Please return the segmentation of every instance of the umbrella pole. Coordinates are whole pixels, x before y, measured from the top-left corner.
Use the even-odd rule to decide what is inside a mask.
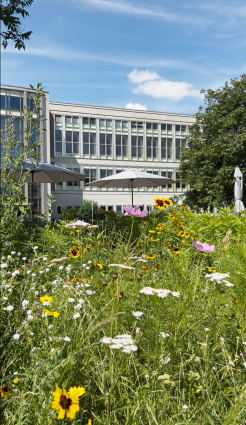
[[[133,179],[131,179],[131,183],[132,195],[132,208],[133,206]]]
[[[31,171],[32,177],[32,226],[34,226],[34,183],[33,181],[34,171]]]

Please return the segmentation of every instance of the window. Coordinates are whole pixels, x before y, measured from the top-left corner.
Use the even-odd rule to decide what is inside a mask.
[[[79,117],[73,117],[73,124],[79,124]]]
[[[100,136],[100,156],[105,156],[109,157],[112,156],[112,136],[111,134],[107,134],[107,135],[101,133]]]
[[[122,121],[122,127],[124,128],[128,128],[128,122],[126,121]]]
[[[63,210],[62,206],[57,206],[57,214],[60,215],[62,214],[62,208]]]
[[[179,160],[181,155],[181,149],[185,149],[186,147],[186,139],[182,139],[178,138],[176,140],[176,160]]]
[[[79,153],[79,132],[77,131],[66,131],[66,155],[67,157],[71,157],[77,155],[78,157]]]
[[[101,168],[100,171],[100,179],[111,176],[113,174],[113,170],[111,169]]]
[[[181,182],[180,175],[177,171],[176,174],[176,190],[179,191],[185,190],[186,186],[186,185]]]
[[[154,137],[153,138],[149,137],[147,137],[147,150],[146,154],[147,156],[147,160],[156,160],[158,157],[158,138]]]
[[[142,159],[143,157],[143,137],[139,136],[132,136],[131,141],[131,149],[132,159],[134,158],[138,159]]]
[[[166,124],[161,124],[161,131],[166,131]]]
[[[116,158],[127,158],[128,136],[124,135],[116,135]]]
[[[21,110],[19,109],[23,110],[23,98],[18,97],[14,96],[10,96],[10,109]]]
[[[186,131],[186,126],[184,125],[181,126],[181,131],[184,132]]]
[[[88,168],[84,167],[84,173],[86,177],[85,178],[85,184],[91,183],[95,181],[97,178],[97,170],[92,168]],[[88,189],[90,189],[89,187]]]
[[[106,123],[107,128],[108,127],[112,127],[112,120],[108,120],[107,118]]]
[[[72,209],[72,206],[67,206],[67,210]]]
[[[171,160],[172,158],[172,139],[170,138],[161,138],[161,159],[164,160]]]
[[[143,123],[142,122],[138,122],[137,125],[138,129],[143,129]]]
[[[116,119],[115,125],[117,129],[121,128],[122,125],[120,124],[122,124],[121,121],[117,120]]]
[[[121,213],[122,211],[122,206],[120,205],[116,205],[116,211],[117,213]]]
[[[0,107],[1,109],[5,109],[6,107],[6,102],[5,95],[1,95],[0,98],[1,102],[0,100]]]
[[[60,130],[55,130],[55,152],[56,156],[62,156],[62,131]]]
[[[171,171],[164,171],[164,169],[161,173],[162,176],[165,177],[172,179],[173,179],[173,172]],[[168,191],[173,191],[173,185],[171,184],[167,184],[169,185],[164,185],[162,186],[163,190]]]
[[[83,125],[88,125],[89,123],[89,118],[87,117],[83,117]]]
[[[172,131],[172,125],[171,124],[167,124],[167,131]]]
[[[106,211],[106,206],[102,205],[101,204],[100,208],[102,211]]]
[[[131,128],[135,129],[136,127],[137,129],[137,123],[135,122],[131,122]]]
[[[153,130],[157,130],[158,128],[158,127],[157,123],[153,123],[152,126]]]
[[[158,169],[147,168],[147,173],[154,174],[154,175],[158,175]],[[153,186],[155,185],[147,187],[147,190],[150,191],[159,191],[159,186]]]
[[[83,135],[83,156],[86,157],[94,157],[96,154],[96,134],[94,133],[88,133],[84,132]]]
[[[105,126],[105,120],[103,119],[99,119],[99,126]]]
[[[175,126],[176,132],[180,132],[180,125],[177,125]]]
[[[108,206],[108,211],[113,211],[113,206]]]
[[[96,119],[94,118],[90,118],[90,125],[95,126],[96,124]]]
[[[34,103],[33,99],[29,98],[27,98],[27,108],[31,110],[29,111],[33,111],[34,109]]]
[[[61,115],[56,115],[55,118],[55,122],[58,123],[62,123],[62,119]]]
[[[152,124],[150,123],[146,123],[146,126],[147,130],[151,130],[152,128]]]
[[[65,116],[65,123],[72,123],[72,117],[70,116]]]
[[[80,190],[80,181],[74,181],[70,182],[66,182],[66,189],[69,190]],[[69,170],[71,170],[80,173],[80,169],[79,165],[66,164],[66,168]]]

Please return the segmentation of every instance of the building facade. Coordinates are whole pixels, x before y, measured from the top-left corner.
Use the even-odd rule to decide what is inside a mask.
[[[37,213],[46,213],[46,203],[47,195],[52,192],[55,198],[52,217],[61,218],[62,209],[76,208],[84,200],[96,201],[104,210],[123,211],[123,206],[131,203],[131,195],[129,189],[99,188],[89,186],[85,184],[130,168],[134,168],[174,179],[174,184],[153,188],[140,188],[134,189],[134,204],[148,208],[152,207],[154,196],[170,197],[184,193],[187,189],[180,180],[178,171],[180,156],[180,148],[186,147],[186,138],[190,126],[194,124],[195,119],[192,115],[130,110],[119,108],[102,107],[55,102],[49,101],[49,93],[45,92],[42,101],[44,120],[43,124],[45,131],[33,136],[41,141],[40,154],[40,159],[45,162],[77,171],[86,175],[86,181],[52,184],[44,184],[36,185],[34,207]],[[26,88],[1,85],[1,129],[4,130],[8,116],[12,115],[15,119],[15,135],[19,143],[17,151],[21,151],[25,143],[23,129],[23,120],[21,120],[24,105],[30,107],[33,91]],[[30,197],[30,186],[26,185],[25,194]]]
[[[54,217],[59,217],[63,208],[67,209],[76,207],[85,199],[97,202],[104,210],[123,211],[123,206],[131,203],[130,189],[97,188],[85,184],[110,175],[118,173],[128,168],[133,168],[171,178],[177,183],[155,188],[140,188],[134,189],[134,204],[147,208],[153,205],[153,196],[169,197],[182,194],[186,189],[180,180],[178,171],[180,156],[180,148],[186,146],[186,137],[190,126],[194,124],[195,117],[188,115],[129,110],[118,108],[100,107],[50,102],[50,130],[51,162],[57,165],[72,169],[86,175],[86,181],[78,183],[62,183],[52,186],[52,192],[56,199],[54,206]]]

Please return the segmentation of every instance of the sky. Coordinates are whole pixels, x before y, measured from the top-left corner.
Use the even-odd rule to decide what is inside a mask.
[[[232,78],[239,78],[246,70],[245,46],[246,5],[244,0],[227,1],[207,0],[168,1],[164,0],[68,0],[36,0],[28,10],[30,16],[23,20],[22,29],[33,31],[24,51],[19,51],[10,43],[6,50],[1,49],[1,83],[24,87],[41,82],[50,95],[52,101],[177,113],[194,114],[203,103],[202,89],[216,89],[222,86]]]

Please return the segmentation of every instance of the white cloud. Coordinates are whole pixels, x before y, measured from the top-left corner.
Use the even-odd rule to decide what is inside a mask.
[[[136,69],[128,74],[129,81],[138,85],[131,91],[135,94],[143,94],[151,96],[155,98],[166,98],[171,99],[174,101],[178,101],[186,97],[202,97],[199,91],[193,88],[193,85],[185,82],[175,82],[166,80],[162,78],[155,72],[151,72],[147,70],[143,71],[139,71]]]
[[[148,71],[150,70],[139,71],[136,69],[135,69],[127,75],[130,82],[137,84],[142,83],[147,81],[158,80],[160,79],[160,77],[157,73],[153,71],[154,72]]]
[[[133,104],[134,103],[128,103],[125,107],[125,109],[143,110],[147,110],[147,106],[146,105],[142,105],[137,103]]]

